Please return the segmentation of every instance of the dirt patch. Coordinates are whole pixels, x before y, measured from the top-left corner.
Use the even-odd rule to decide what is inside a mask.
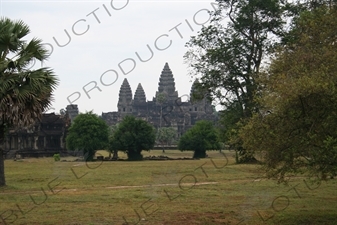
[[[225,213],[223,212],[207,212],[203,213],[193,212],[176,212],[168,214],[159,213],[161,214],[157,217],[161,216],[162,220],[161,222],[155,224],[170,225],[174,224],[195,225],[219,225],[236,224],[240,224],[240,219],[235,217],[237,217],[234,212]]]
[[[207,185],[216,184],[219,182],[200,182],[196,183],[183,183],[177,184],[179,183],[163,184],[159,184],[143,185],[123,186],[118,186],[106,187],[106,189],[120,189],[139,188],[149,188],[153,187],[172,186],[194,186]],[[7,191],[0,193],[0,197],[1,195],[12,194],[26,194],[39,193],[42,191],[40,190],[38,191]],[[87,191],[97,189],[102,189],[100,188],[78,189],[70,189],[64,188],[66,189],[54,189],[54,192],[68,192]]]

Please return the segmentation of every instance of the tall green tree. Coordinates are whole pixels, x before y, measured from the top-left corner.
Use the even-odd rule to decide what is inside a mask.
[[[4,163],[4,149],[1,147],[4,143],[6,132],[10,127],[19,126],[27,126],[33,124],[51,104],[52,98],[52,93],[55,89],[58,83],[58,79],[54,74],[52,69],[44,67],[36,69],[31,68],[32,63],[38,61],[42,62],[48,59],[48,52],[44,47],[40,39],[34,38],[28,41],[24,39],[30,32],[29,27],[22,20],[15,21],[5,18],[0,18],[0,187],[6,184],[5,180]]]
[[[244,143],[243,144],[247,149],[263,151],[266,172],[271,177],[278,178],[280,182],[285,181],[287,175],[294,173],[306,173],[314,177],[321,179],[336,175],[337,171],[337,52],[336,38],[337,34],[337,10],[335,6],[331,8],[324,6],[310,11],[302,12],[300,17],[294,21],[294,26],[289,34],[291,38],[285,46],[279,50],[266,73],[261,74],[260,83],[263,88],[259,101],[261,105],[260,112],[252,117],[249,123],[242,129],[240,134]]]
[[[172,127],[160,127],[159,129],[158,127],[156,138],[157,143],[160,143],[162,145],[163,151],[164,153],[164,149],[163,145],[170,145],[175,138],[177,134],[177,131]]]
[[[256,78],[269,51],[283,34],[283,29],[286,19],[285,13],[287,4],[285,1],[277,0],[223,0],[218,2],[218,9],[211,14],[211,18],[210,25],[203,27],[198,35],[193,37],[186,45],[189,48],[184,57],[186,61],[192,69],[191,76],[199,77],[200,83],[195,87],[203,92],[209,93],[211,98],[221,104],[225,109],[222,115],[233,118],[233,120],[223,121],[228,124],[224,127],[234,128],[239,120],[244,120],[251,117],[258,107],[254,100],[254,96],[257,90]],[[231,140],[237,140],[237,137],[232,138],[228,135],[227,143]],[[234,120],[233,113],[234,109],[237,116]],[[233,141],[233,145],[238,146],[237,141]],[[226,133],[232,133],[229,129]]]
[[[178,149],[183,151],[190,150],[194,151],[193,158],[206,158],[206,150],[220,150],[220,144],[218,140],[217,130],[216,130],[211,121],[200,120],[191,128],[184,133],[181,137],[178,144]]]
[[[143,158],[141,154],[142,150],[149,150],[154,147],[156,135],[155,137],[155,130],[153,126],[147,122],[141,119],[138,119],[133,116],[126,116],[120,123],[117,129],[114,133],[113,138],[110,143],[111,149],[117,149],[126,152],[129,160],[140,160]]]
[[[108,147],[109,139],[109,128],[105,121],[100,118],[95,114],[91,111],[89,112],[77,115],[73,121],[68,131],[66,139],[66,145],[69,150],[79,150],[83,151],[85,161],[92,161],[95,154],[96,150],[105,149]]]
[[[109,127],[109,142],[108,149],[107,149],[109,153],[109,158],[111,158],[111,153],[113,153],[113,154],[112,158],[117,160],[118,158],[118,150],[117,146],[119,146],[114,142],[116,142],[115,137],[115,133],[118,129],[119,124],[118,123]]]
[[[160,113],[160,126],[159,126],[161,129],[162,125],[162,120],[163,108],[163,104],[164,104],[166,100],[166,96],[165,93],[159,93],[156,97],[158,102],[159,102],[161,108],[159,109],[161,110]]]

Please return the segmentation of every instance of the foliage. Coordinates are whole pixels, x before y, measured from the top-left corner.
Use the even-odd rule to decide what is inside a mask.
[[[227,144],[230,144],[230,140],[233,135],[233,133],[237,131],[238,129],[238,124],[241,118],[239,111],[238,113],[240,107],[238,103],[234,103],[228,107],[224,110],[219,112],[220,122],[218,126],[220,134],[219,139],[223,142]]]
[[[167,100],[166,94],[163,91],[162,93],[158,93],[156,97],[157,102],[159,103],[161,107],[160,108],[160,129],[162,126],[162,119],[163,115],[162,117],[163,111],[163,102],[164,104]]]
[[[244,145],[247,149],[260,150],[264,155],[266,171],[270,177],[275,177],[284,182],[286,175],[293,173],[302,173],[308,171],[311,176],[321,179],[336,175],[337,169],[337,114],[337,47],[336,42],[337,32],[336,7],[332,8],[323,7],[310,11],[303,12],[299,18],[294,22],[294,27],[290,33],[293,37],[285,47],[279,50],[266,73],[261,74],[260,82],[263,89],[259,101],[261,105],[261,112],[253,116],[249,123],[242,129],[240,135],[244,141]]]
[[[201,76],[196,88],[210,93],[213,99],[218,100],[222,105],[227,106],[233,103],[238,104],[241,117],[250,117],[255,107],[253,99],[256,87],[255,80],[256,74],[260,71],[261,63],[267,51],[273,44],[271,36],[281,35],[284,22],[282,15],[284,11],[280,2],[271,0],[263,1],[256,0],[252,1],[242,0],[238,1],[230,0],[226,0],[219,3],[219,9],[211,14],[212,18],[210,25],[202,28],[198,36],[194,36],[187,44],[188,50],[184,57],[187,62],[192,69],[192,76]],[[229,18],[229,22],[225,25],[225,18]]]
[[[194,154],[193,158],[205,158],[206,156],[206,150],[219,150],[220,148],[220,143],[219,143],[216,129],[210,121],[200,120],[202,121],[199,121],[191,128],[184,133],[180,139],[178,145],[178,149],[183,151],[188,150],[193,150]]]
[[[165,145],[170,145],[175,138],[177,133],[175,129],[172,127],[162,127],[158,129],[156,137],[156,141],[162,145],[167,144]]]
[[[323,6],[329,7],[330,8],[335,5],[336,5],[337,1],[335,0],[302,0],[297,2],[295,10],[296,9],[302,11],[314,9],[317,9]]]
[[[8,128],[15,126],[28,126],[34,123],[51,104],[52,98],[52,93],[58,84],[58,80],[51,69],[44,67],[36,69],[32,68],[37,60],[42,62],[48,59],[48,52],[44,47],[41,40],[36,38],[29,41],[23,39],[30,33],[29,27],[21,20],[15,21],[5,18],[1,18],[0,21],[0,108],[0,146],[4,141],[6,132]],[[0,147],[0,186],[5,185],[5,181],[3,159],[3,151]]]
[[[118,149],[116,148],[117,146],[115,143],[115,137],[114,135],[115,133],[118,129],[119,124],[118,123],[115,125],[113,125],[109,127],[109,142],[107,150],[109,153],[109,158],[111,157],[111,153],[113,153],[113,159],[117,159],[118,157]]]
[[[82,113],[76,116],[68,131],[66,139],[67,148],[70,150],[82,150],[86,161],[92,161],[96,150],[104,149],[108,146],[109,128],[105,121],[100,118],[95,114],[91,111],[86,113]]]
[[[156,97],[157,101],[161,104],[165,103],[166,99],[167,99],[165,93],[158,93]]]
[[[138,119],[133,116],[125,116],[114,133],[113,138],[110,139],[110,149],[115,150],[120,150],[126,152],[129,160],[142,160],[141,150],[149,150],[154,147],[155,140],[156,136],[155,135],[155,131],[154,127],[147,122],[141,119]]]
[[[232,146],[237,146],[242,151],[241,154],[244,155],[244,149],[239,145],[238,138],[232,135],[238,132],[232,129],[237,129],[236,123],[242,119],[250,118],[258,107],[254,99],[257,88],[256,79],[262,64],[269,51],[277,41],[279,37],[283,35],[283,26],[286,20],[285,12],[287,4],[279,0],[267,0],[263,1],[257,0],[221,0],[219,4],[218,10],[212,13],[210,25],[202,28],[201,32],[187,43],[188,50],[184,57],[186,61],[192,69],[191,76],[200,76],[199,82],[195,87],[202,93],[207,92],[213,100],[218,101],[225,109],[222,114],[223,118],[222,120],[224,129],[225,141],[232,140]]]
[[[60,161],[60,154],[55,154],[53,155],[54,161]]]

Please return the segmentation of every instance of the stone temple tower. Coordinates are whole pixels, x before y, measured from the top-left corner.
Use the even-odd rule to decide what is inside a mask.
[[[117,105],[119,113],[125,115],[123,114],[128,114],[132,113],[132,93],[131,88],[126,78],[125,78],[121,86],[119,94],[119,100]]]
[[[143,88],[141,84],[139,83],[136,90],[133,101],[133,111],[134,113],[143,112],[143,113],[147,111],[148,109],[146,102],[146,96]]]
[[[158,90],[156,93],[157,103],[160,95],[162,96],[166,96],[163,98],[165,99],[164,102],[173,102],[177,100],[178,98],[178,93],[175,89],[175,83],[171,69],[169,67],[168,63],[166,62],[161,74],[160,77],[158,85],[159,85]]]
[[[190,97],[190,101],[191,105],[190,107],[190,111],[195,112],[197,112],[201,114],[212,113],[213,111],[212,105],[210,100],[208,98],[207,100],[207,95],[202,93],[197,92],[197,88],[196,88],[199,83],[198,79],[196,79],[193,83],[191,88]],[[196,94],[198,98],[202,97],[202,99],[193,99],[193,96]]]
[[[145,93],[141,84],[142,83],[139,83],[136,90],[134,97],[134,104],[140,103],[144,103],[146,102],[146,98]]]
[[[67,113],[69,118],[71,121],[71,123],[74,119],[79,113],[78,105],[76,105],[70,104],[72,105],[67,105],[66,109],[66,113]]]

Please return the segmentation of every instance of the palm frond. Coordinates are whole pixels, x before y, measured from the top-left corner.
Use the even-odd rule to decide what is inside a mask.
[[[48,51],[44,48],[40,39],[34,38],[28,42],[21,39],[29,33],[29,28],[22,20],[14,21],[2,17],[0,20],[0,117],[1,123],[5,123],[10,125],[23,126],[31,124],[42,115],[43,111],[48,108],[53,100],[53,91],[57,88],[59,81],[51,68],[41,68],[30,71],[27,67],[33,59],[41,61],[48,59]],[[14,56],[9,59],[9,55]]]

